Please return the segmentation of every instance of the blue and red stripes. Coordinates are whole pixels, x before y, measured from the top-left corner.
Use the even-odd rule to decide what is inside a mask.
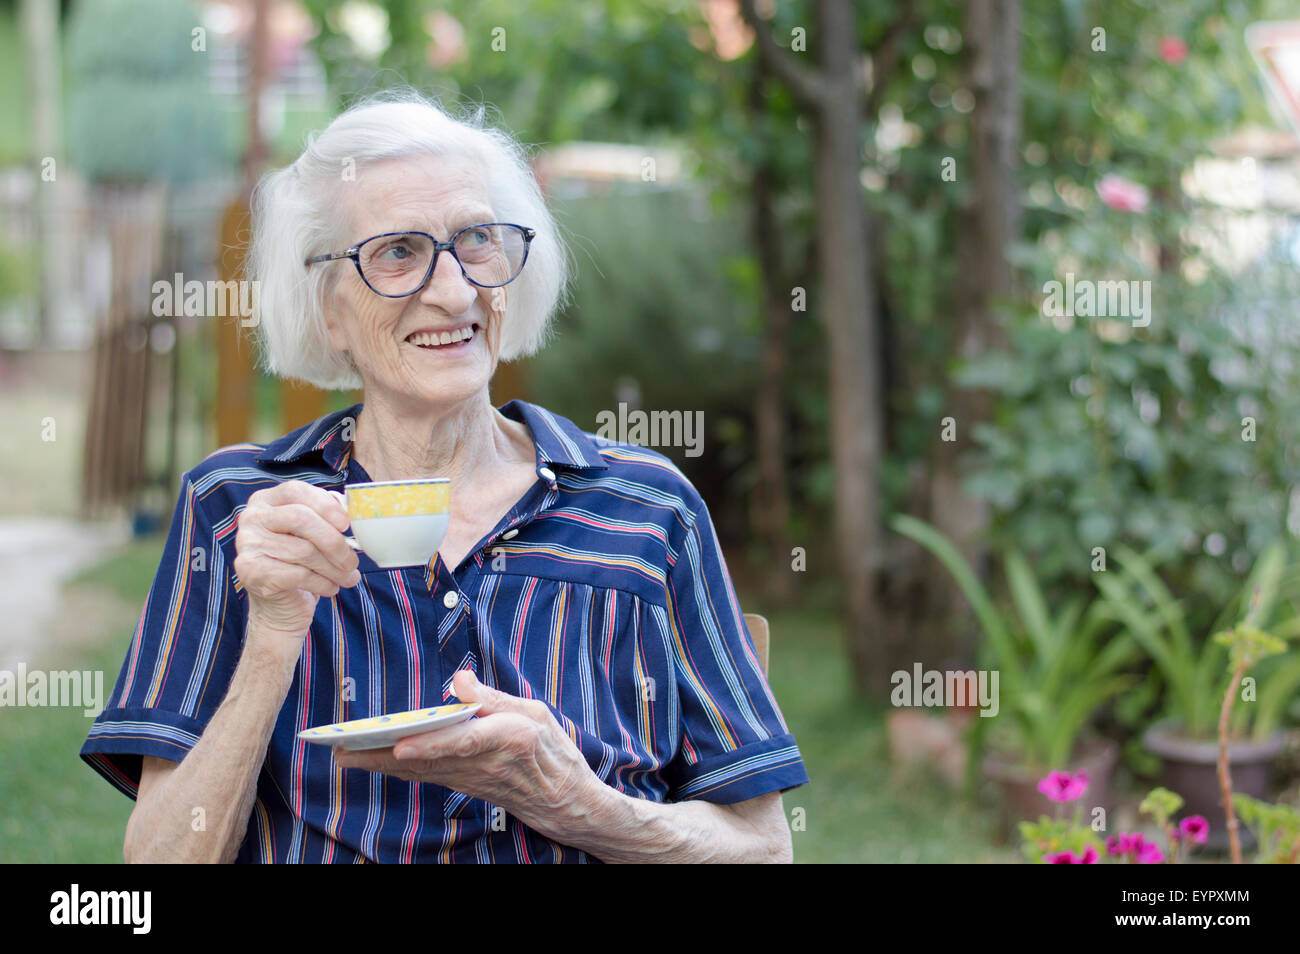
[[[258,777],[258,793],[239,860],[329,862],[593,862],[586,853],[552,843],[484,801],[435,786],[336,767],[329,749],[302,744],[294,735],[303,727],[445,702],[456,668],[471,667],[485,684],[546,703],[600,780],[631,797],[665,801],[701,798],[726,804],[797,786],[808,777],[748,637],[706,505],[678,469],[658,452],[628,445],[601,445],[562,416],[516,400],[501,412],[528,425],[537,448],[538,480],[454,573],[439,559],[429,568],[382,570],[362,557],[362,583],[320,603]],[[186,475],[161,563],[112,696],[83,745],[82,758],[133,798],[143,755],[183,759],[222,702],[242,649],[247,597],[232,567],[238,516],[254,491],[294,478],[333,490],[369,477],[352,457],[346,418],[355,418],[359,405],[325,417],[268,445],[243,444],[214,453]]]

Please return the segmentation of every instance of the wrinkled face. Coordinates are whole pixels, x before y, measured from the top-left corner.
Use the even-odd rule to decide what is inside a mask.
[[[421,291],[404,298],[386,298],[372,292],[349,259],[324,266],[340,270],[324,315],[334,348],[349,352],[363,380],[367,395],[382,393],[386,401],[414,408],[443,406],[469,399],[484,389],[495,370],[496,360],[488,346],[489,321],[500,327],[510,286],[487,290],[469,283],[451,252],[442,251],[430,280]],[[422,230],[444,243],[465,226],[496,221],[482,174],[462,156],[422,156],[379,161],[359,170],[355,182],[343,183],[339,212],[350,224],[348,243],[355,244],[381,233]],[[409,253],[399,247],[382,252],[376,268],[389,261],[396,263]],[[442,333],[451,333],[453,342],[441,345]]]

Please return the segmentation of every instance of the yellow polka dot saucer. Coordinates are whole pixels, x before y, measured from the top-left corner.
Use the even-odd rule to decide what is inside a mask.
[[[387,748],[404,738],[461,723],[472,717],[480,709],[480,704],[458,703],[431,708],[412,710],[309,728],[298,733],[298,737],[307,742],[340,747],[351,750]]]

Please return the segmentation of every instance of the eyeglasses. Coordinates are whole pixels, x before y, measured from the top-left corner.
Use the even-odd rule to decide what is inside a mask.
[[[486,223],[465,227],[454,234],[449,242],[440,242],[428,233],[415,231],[386,233],[369,238],[346,250],[307,258],[306,265],[351,258],[362,280],[375,294],[392,298],[409,297],[424,288],[436,268],[439,253],[448,250],[460,266],[464,276],[470,283],[483,288],[502,287],[517,278],[524,266],[535,230],[508,223]]]

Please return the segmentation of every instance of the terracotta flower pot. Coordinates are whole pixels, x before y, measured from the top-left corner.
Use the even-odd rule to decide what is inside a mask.
[[[1226,820],[1217,773],[1219,745],[1217,740],[1190,738],[1179,734],[1177,720],[1166,719],[1151,726],[1143,736],[1143,746],[1163,760],[1161,784],[1182,796],[1186,803],[1178,816],[1201,815],[1208,820],[1211,830],[1205,847],[1223,851],[1228,845]],[[1266,798],[1271,766],[1284,747],[1284,737],[1279,731],[1262,740],[1237,740],[1228,742],[1228,756],[1233,792],[1260,798]],[[1254,844],[1253,835],[1240,823],[1238,829],[1243,845]]]
[[[1111,785],[1119,754],[1119,747],[1111,740],[1092,740],[1078,745],[1075,756],[1065,765],[1051,768],[1074,772],[1087,771],[1090,782],[1080,802],[1060,803],[1052,801],[1037,790],[1038,782],[1050,772],[1027,769],[1021,761],[1002,753],[990,753],[982,762],[984,776],[996,784],[1000,793],[999,832],[1004,839],[1014,834],[1019,820],[1035,821],[1042,815],[1057,817],[1058,811],[1068,818],[1081,803],[1085,809],[1084,822],[1090,821],[1090,809],[1100,806],[1104,808],[1109,816],[1113,808]]]

